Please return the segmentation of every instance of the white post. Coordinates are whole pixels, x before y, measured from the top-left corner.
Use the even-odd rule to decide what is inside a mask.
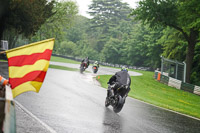
[[[183,81],[186,82],[186,64],[187,63],[183,62],[184,66],[184,76],[183,79],[184,77]]]
[[[177,80],[178,68],[178,64],[176,60],[176,73],[175,77]]]
[[[161,74],[163,74],[163,57],[161,55]]]

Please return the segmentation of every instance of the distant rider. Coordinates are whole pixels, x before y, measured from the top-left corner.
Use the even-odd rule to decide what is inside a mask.
[[[98,61],[95,61],[93,65],[93,66],[97,66],[95,67],[99,68],[99,64]]]
[[[81,61],[81,64],[84,63],[88,64],[86,66],[87,69],[90,63],[89,61],[89,57],[87,57]]]
[[[127,97],[130,90],[131,80],[130,75],[128,73],[128,68],[124,66],[121,68],[121,71],[114,73],[116,74],[112,76],[109,80],[108,84],[109,84],[107,96],[109,97],[109,96],[113,97],[114,96],[114,92],[115,92],[117,88],[122,87],[120,86],[125,85],[129,88],[127,88],[127,93],[126,91],[125,97]]]

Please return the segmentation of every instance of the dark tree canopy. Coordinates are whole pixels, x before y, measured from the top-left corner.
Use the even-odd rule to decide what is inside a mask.
[[[194,52],[195,46],[199,40],[199,34],[200,20],[199,16],[200,8],[200,4],[199,0],[189,0],[191,1],[185,0],[144,0],[139,2],[139,6],[135,9],[132,11],[132,15],[135,16],[136,21],[137,20],[141,20],[144,24],[148,24],[152,27],[156,27],[161,26],[174,28],[183,34],[184,38],[188,43],[186,59],[187,68],[186,81],[190,83],[190,78],[191,72],[193,65]]]
[[[128,14],[129,14],[131,10],[128,6],[127,3],[122,3],[121,0],[93,0],[91,5],[89,7],[90,11],[89,13],[93,18],[91,19],[91,23],[92,21],[94,27],[101,27],[106,25],[111,26],[117,26],[115,25],[119,24],[120,20],[128,20]]]
[[[3,5],[4,5],[3,11],[0,11],[0,37],[2,40],[3,34],[3,32],[6,30],[14,29],[17,34],[22,34],[27,37],[34,34],[46,20],[48,18],[53,14],[52,10],[54,1],[49,2],[48,0],[2,0],[0,4]]]
[[[131,11],[131,10],[127,3],[120,2],[122,1],[120,0],[93,0],[91,5],[89,7],[90,11],[89,13],[93,18],[89,20],[91,25],[90,28],[93,33],[91,34],[93,35],[97,35],[96,37],[98,38],[96,50],[99,52],[101,51],[106,43],[110,38],[108,37],[110,36],[109,34],[110,30],[113,30],[113,27],[117,27],[123,19],[127,21],[131,19],[128,16]],[[94,34],[95,31],[98,34]]]

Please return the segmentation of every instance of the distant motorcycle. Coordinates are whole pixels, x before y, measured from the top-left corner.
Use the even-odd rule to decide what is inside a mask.
[[[80,67],[80,73],[83,73],[87,67],[87,63],[83,62]]]
[[[124,105],[126,97],[127,97],[126,94],[128,87],[129,86],[123,85],[117,89],[116,90],[114,93],[114,97],[108,96],[106,98],[105,103],[105,107],[108,107],[110,104],[113,108],[113,110],[115,113],[119,113],[122,109]],[[114,85],[111,85],[112,88]]]
[[[92,69],[93,69],[93,73],[97,73],[98,69],[98,67],[97,66],[93,66]]]

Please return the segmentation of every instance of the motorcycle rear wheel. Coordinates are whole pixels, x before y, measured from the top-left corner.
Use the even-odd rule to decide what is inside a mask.
[[[94,71],[92,72],[96,74],[97,72],[98,71]]]
[[[122,109],[124,104],[124,100],[119,94],[118,97],[117,103],[113,108],[113,110],[115,113],[119,113]]]

